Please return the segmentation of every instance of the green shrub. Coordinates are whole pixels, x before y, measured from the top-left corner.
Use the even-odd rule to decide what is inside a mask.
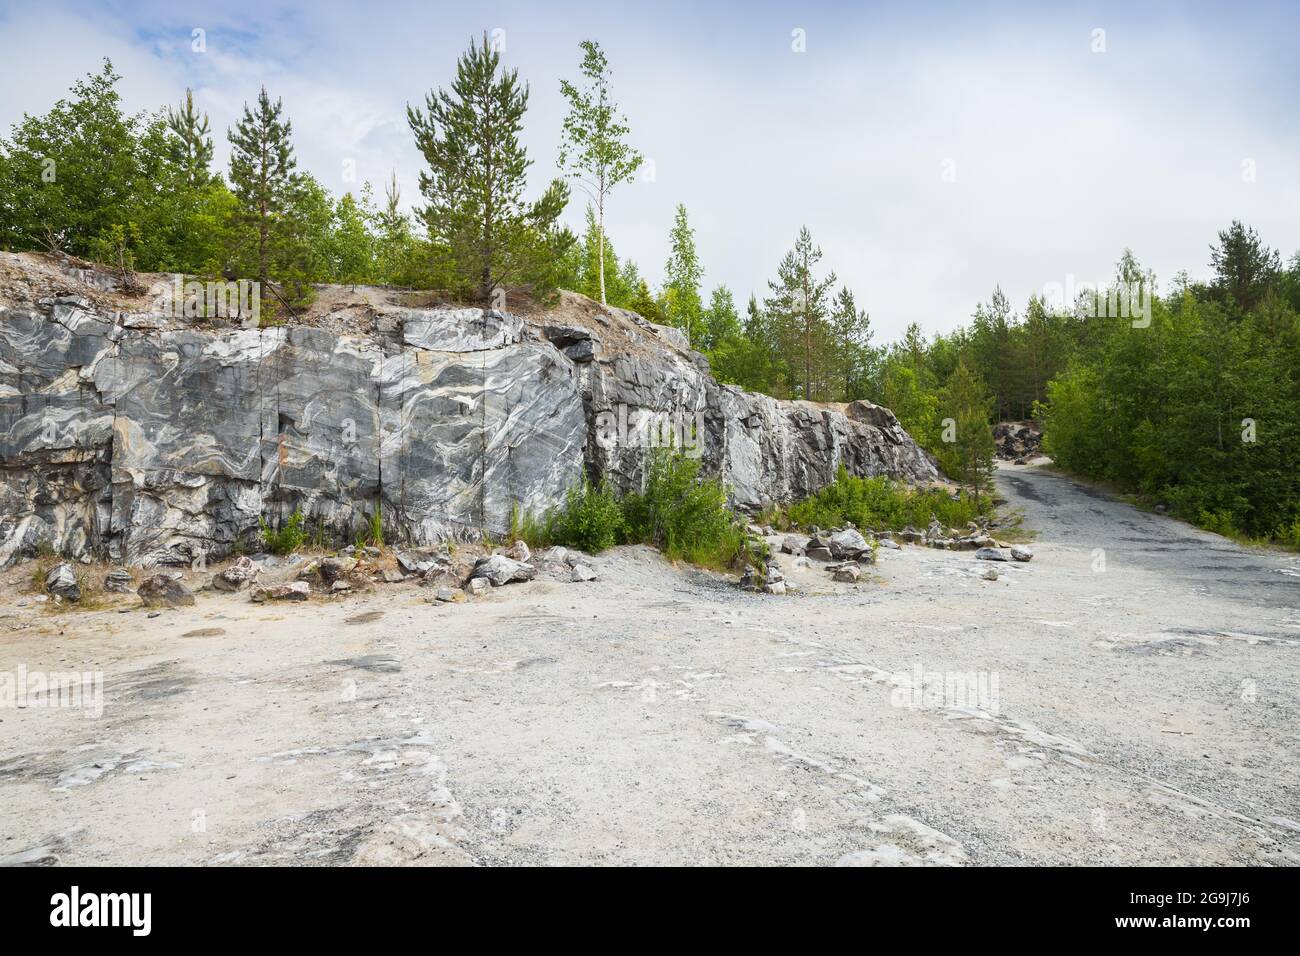
[[[919,529],[927,526],[933,513],[945,527],[962,528],[969,522],[992,511],[992,504],[986,497],[977,504],[964,494],[955,501],[944,488],[914,488],[883,476],[864,478],[850,476],[842,465],[835,481],[812,496],[789,507],[787,513],[789,520],[803,527],[816,526],[826,528],[852,523],[858,528],[881,530],[899,530],[909,525]]]
[[[650,458],[644,491],[626,497],[622,504],[627,525],[626,538],[629,542],[655,545],[670,559],[682,559],[701,566],[722,567],[729,565],[743,546],[745,538],[742,521],[728,508],[726,489],[719,479],[701,477],[701,461],[667,449],[657,449]]]
[[[1286,547],[1300,550],[1300,516],[1289,523],[1279,526],[1274,536],[1276,540]]]
[[[700,462],[662,448],[654,453],[648,464],[645,490],[619,498],[606,486],[584,482],[568,491],[564,505],[540,518],[514,509],[510,536],[537,548],[557,544],[597,553],[619,542],[651,544],[670,557],[709,567],[727,567],[744,546],[743,522],[726,506],[726,489],[719,480],[700,477]]]
[[[290,554],[300,549],[307,540],[308,534],[304,527],[305,517],[300,509],[296,509],[280,530],[272,529],[265,519],[260,520],[260,528],[266,549],[272,554],[281,555]]]

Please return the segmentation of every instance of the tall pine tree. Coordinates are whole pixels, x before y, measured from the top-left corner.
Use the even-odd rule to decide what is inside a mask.
[[[427,93],[424,110],[407,106],[408,122],[429,168],[420,175],[420,189],[428,204],[420,211],[430,237],[465,290],[483,302],[492,299],[494,290],[535,276],[549,250],[546,238],[568,201],[568,189],[562,180],[554,180],[540,199],[529,205],[523,197],[530,160],[519,138],[530,92],[515,70],[502,69],[499,54],[484,34],[481,45],[474,43],[458,60],[456,77],[450,89]]]
[[[257,280],[264,284],[270,280],[275,263],[276,247],[281,240],[286,210],[294,198],[296,165],[290,140],[292,128],[288,119],[281,119],[282,104],[279,99],[272,105],[266,90],[262,87],[254,110],[245,104],[243,116],[234,130],[227,131],[231,143],[230,176],[232,189],[239,203],[238,221],[242,228],[244,244],[252,246],[252,267]]]
[[[678,203],[670,236],[670,255],[665,267],[664,310],[670,324],[682,330],[692,345],[700,339],[703,314],[700,290],[703,273],[695,243],[695,232],[689,223],[685,206]]]
[[[823,252],[814,245],[808,227],[802,227],[794,248],[786,254],[779,266],[777,280],[768,282],[773,295],[765,300],[765,306],[775,325],[779,339],[792,360],[798,396],[809,401],[820,397],[826,390],[825,374],[831,341],[827,323],[829,310],[828,293],[837,280],[833,272],[821,279],[814,274]]]
[[[170,107],[166,110],[166,125],[169,132],[169,152],[172,162],[182,170],[189,185],[195,187],[205,184],[211,176],[210,168],[213,157],[213,144],[208,116],[195,110],[192,90],[187,88],[185,101],[178,110]]]

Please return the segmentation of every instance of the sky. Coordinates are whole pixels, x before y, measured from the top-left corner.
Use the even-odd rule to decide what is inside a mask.
[[[504,41],[504,59],[531,87],[525,132],[533,196],[555,175],[564,105],[558,81],[577,78],[581,39],[597,39],[614,69],[614,93],[650,172],[611,195],[606,228],[619,255],[632,257],[654,285],[661,281],[675,206],[686,204],[705,271],[705,291],[725,283],[739,302],[764,293],[781,257],[806,225],[836,275],[870,314],[878,342],[896,340],[912,321],[929,333],[953,330],[1000,285],[1017,309],[1048,287],[1108,280],[1126,247],[1165,284],[1179,271],[1205,277],[1215,233],[1240,218],[1288,258],[1300,249],[1299,3],[660,3],[335,3],[0,0],[0,137],[25,113],[43,113],[79,77],[112,58],[127,109],[153,111],[181,100],[187,86],[212,120],[219,167],[227,163],[225,132],[264,83],[292,121],[299,165],[337,193],[397,176],[406,206],[418,204],[419,157],[406,122],[405,107],[453,79],[456,57],[485,30]],[[580,229],[584,203],[576,193],[565,219]]]

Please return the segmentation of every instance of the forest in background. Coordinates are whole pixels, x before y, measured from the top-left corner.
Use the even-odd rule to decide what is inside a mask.
[[[722,381],[778,397],[843,402],[862,398],[888,406],[952,478],[976,489],[988,488],[993,468],[992,421],[1035,417],[1044,427],[1044,447],[1062,469],[1125,490],[1215,532],[1300,546],[1300,252],[1286,261],[1247,226],[1234,220],[1207,247],[1211,278],[1201,283],[1181,273],[1163,286],[1125,249],[1111,288],[1059,303],[1035,293],[1019,311],[998,287],[955,332],[928,336],[914,323],[898,343],[875,343],[869,315],[830,269],[807,227],[796,236],[762,295],[751,295],[742,310],[726,286],[707,287],[695,230],[679,204],[670,228],[670,256],[654,286],[633,261],[619,257],[604,227],[606,203],[641,167],[625,120],[609,97],[609,66],[597,43],[583,42],[576,82],[560,84],[569,105],[557,175],[538,197],[525,198],[530,160],[519,141],[529,91],[485,39],[461,56],[453,82],[408,111],[409,126],[427,165],[419,178],[423,204],[408,214],[393,179],[377,200],[369,183],[337,197],[295,163],[291,121],[264,88],[228,135],[232,155],[225,173],[213,169],[213,132],[188,91],[181,103],[152,114],[125,114],[111,63],[83,79],[45,115],[24,117],[0,143],[0,248],[67,253],[121,269],[260,280],[290,309],[311,299],[313,283],[371,284],[438,290],[453,298],[491,303],[502,290],[524,290],[542,302],[562,287],[681,329]],[[586,198],[586,225],[579,235],[559,222],[576,189]]]

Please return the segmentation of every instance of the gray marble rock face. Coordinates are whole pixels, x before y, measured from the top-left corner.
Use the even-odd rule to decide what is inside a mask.
[[[387,359],[382,369],[381,404],[383,434],[381,458],[385,502],[391,503],[395,525],[401,536],[421,543],[486,528],[498,534],[509,529],[513,507],[538,515],[555,504],[582,475],[585,422],[574,367],[549,344],[525,342],[512,347],[471,353],[454,353],[405,350]]]
[[[568,318],[527,320],[497,310],[389,308],[377,318],[375,339],[306,326],[211,330],[162,314],[96,311],[86,298],[70,296],[0,308],[0,567],[49,545],[69,558],[91,554],[138,566],[196,564],[226,555],[240,542],[254,551],[261,520],[278,527],[298,508],[307,516],[307,529],[351,542],[380,511],[388,541],[430,544],[448,536],[507,531],[515,508],[538,515],[557,504],[585,472],[624,490],[639,487],[651,447],[672,437],[729,485],[734,503],[743,510],[802,497],[831,482],[841,462],[854,474],[886,474],[916,482],[936,478],[934,467],[887,410],[860,402],[845,408],[776,400],[718,384],[680,336],[618,308],[597,312],[601,332]]]
[[[904,430],[890,410],[863,401],[841,406],[776,399],[715,382],[701,357],[661,347],[649,354],[621,354],[584,367],[583,392],[587,397],[589,471],[606,476],[621,492],[640,487],[649,448],[674,440],[689,453],[703,458],[706,471],[720,476],[729,488],[733,505],[751,513],[773,503],[803,499],[833,481],[842,463],[853,476],[885,475],[913,483],[932,482],[939,477],[935,464]]]

